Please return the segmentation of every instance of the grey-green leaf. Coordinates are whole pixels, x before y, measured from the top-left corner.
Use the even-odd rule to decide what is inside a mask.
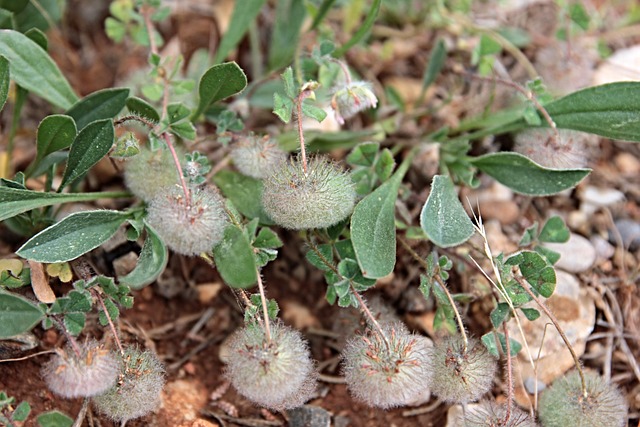
[[[72,427],[74,420],[66,415],[56,410],[53,411],[47,412],[42,414],[37,417],[38,427]]]
[[[37,305],[22,297],[16,295],[5,293],[0,293],[0,339],[8,338],[28,331],[33,327],[44,317],[44,313]]]
[[[129,88],[111,88],[96,91],[90,94],[80,100],[65,113],[75,120],[78,130],[82,130],[89,124],[98,120],[111,119],[120,113],[125,106],[129,93]]]
[[[523,251],[512,256],[505,261],[505,265],[518,265],[522,274],[529,284],[541,295],[548,299],[553,293],[556,286],[556,276],[555,271],[551,265],[539,253],[532,251]]]
[[[409,164],[406,160],[391,178],[371,193],[362,199],[355,207],[351,220],[351,238],[357,260],[364,277],[369,278],[378,278],[383,277],[392,272],[395,265],[396,256],[395,202],[402,179],[408,168]]]
[[[2,110],[5,104],[8,97],[10,78],[9,61],[5,57],[0,55],[0,111]]]
[[[253,286],[257,281],[257,273],[253,250],[247,238],[241,229],[232,224],[226,227],[223,240],[213,249],[213,253],[216,266],[225,283],[233,288],[248,288]]]
[[[57,66],[49,56],[38,44],[19,32],[11,30],[0,30],[0,55],[6,57],[10,64],[10,76],[17,84],[50,102],[54,105],[64,109],[70,107],[79,99]]]
[[[106,210],[96,210],[76,213],[72,214],[55,224],[35,235],[15,253],[23,258],[45,263],[52,263],[70,261],[96,248],[112,237],[120,226],[129,218],[129,214],[122,212]]]
[[[220,189],[225,197],[231,200],[233,204],[241,214],[250,219],[259,218],[260,223],[270,225],[274,223],[266,214],[263,209],[261,199],[262,197],[263,185],[261,181],[224,168],[213,177],[214,182]]]
[[[542,167],[521,154],[510,152],[501,152],[499,153],[488,154],[469,160],[474,166],[516,192],[527,195],[540,196],[555,194],[575,186],[590,173],[591,169],[551,169]]]
[[[247,79],[242,69],[234,62],[226,63],[215,65],[207,70],[200,79],[199,86],[199,100],[197,108],[191,116],[191,120],[195,121],[211,104],[241,92],[247,85]]]
[[[269,45],[269,53],[268,64],[270,70],[274,70],[279,69],[291,63],[298,46],[302,24],[306,15],[306,11],[304,2],[300,0],[280,0],[276,3],[275,20],[275,24],[272,32],[271,41]]]
[[[140,98],[136,97],[129,97],[126,101],[126,106],[131,113],[144,117],[155,122],[160,122],[160,116],[156,109],[152,106],[146,101]]]
[[[63,188],[73,182],[85,173],[108,153],[112,146],[114,141],[115,133],[113,122],[109,119],[96,121],[86,126],[77,136],[71,146],[69,156],[63,177],[59,188]]]
[[[70,116],[64,115],[51,115],[42,120],[38,127],[37,136],[37,149],[36,164],[46,156],[56,151],[64,149],[70,146],[76,137],[77,133],[76,125],[74,121]]]
[[[235,2],[234,8],[228,28],[216,50],[214,62],[218,63],[224,59],[228,54],[240,41],[248,30],[249,26],[259,13],[265,0],[244,0]]]
[[[374,24],[382,3],[382,0],[374,0],[365,18],[362,23],[358,29],[350,39],[342,46],[334,52],[333,57],[340,57],[346,53],[350,48],[356,44],[366,36],[373,26]]]
[[[108,193],[48,193],[0,186],[0,205],[2,208],[0,211],[0,221],[3,221],[21,213],[29,211],[33,209],[62,203],[88,201],[97,200],[103,198],[127,196],[128,193],[118,192]]]
[[[422,228],[428,236],[431,241],[438,246],[446,248],[462,244],[470,238],[474,232],[474,228],[472,223],[459,200],[452,181],[448,176],[436,175],[433,180],[430,194],[422,210],[420,220]]]
[[[164,270],[166,266],[168,258],[168,251],[164,243],[158,234],[150,225],[145,222],[145,227],[147,232],[147,236],[136,266],[133,271],[125,276],[119,278],[119,283],[124,284],[135,290],[138,290],[154,282],[157,278]]]

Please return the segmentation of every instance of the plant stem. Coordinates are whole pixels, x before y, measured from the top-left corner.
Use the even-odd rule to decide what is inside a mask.
[[[506,322],[503,322],[503,329],[505,337],[507,372],[507,396],[506,411],[505,416],[502,424],[506,426],[511,416],[513,400],[513,384],[512,371],[511,354],[511,350],[509,334]]]
[[[124,350],[118,336],[117,331],[109,313],[103,299],[100,294],[96,290],[93,293],[98,300],[101,306],[109,324],[111,330],[114,336],[114,338],[121,354],[124,355]]]
[[[191,205],[191,194],[186,184],[178,155],[177,154],[168,132],[164,132],[163,137],[170,151],[174,161],[174,163],[178,173],[183,191],[185,195],[185,208],[188,209]]]
[[[64,325],[64,323],[60,321],[58,316],[52,316],[52,320],[54,321],[65,337],[69,343],[73,351],[76,355],[79,360],[82,356],[80,349],[74,337],[69,333]]]
[[[463,341],[463,349],[466,354],[468,348],[468,339],[460,313],[446,285],[440,276],[438,271],[433,277],[438,283],[445,294],[454,312]],[[425,270],[427,270],[428,266],[425,260],[420,257],[410,246],[405,240],[398,236],[398,239],[402,245],[418,263],[420,263]]]
[[[345,82],[348,87],[350,85],[352,81],[350,72],[348,68],[344,62],[340,60],[333,58],[332,57],[332,61],[338,64],[340,67],[342,71],[345,76]]]
[[[574,361],[576,368],[577,369],[581,380],[582,394],[585,399],[588,395],[584,374],[578,357],[554,314],[549,309],[529,288],[522,278],[514,275],[514,278],[517,282],[532,298],[545,313],[549,318],[560,335],[566,346],[570,352]]]
[[[149,128],[149,129],[153,129],[155,127],[155,123],[154,123],[146,118],[141,116],[133,115],[128,115],[122,117],[115,121],[114,122],[114,126],[118,127],[119,126],[123,125],[125,122],[130,121],[137,121],[143,124]]]
[[[302,119],[303,121],[302,108],[302,103],[305,97],[307,96],[303,96],[304,91],[300,93],[296,99],[297,119],[298,135],[300,144],[302,163],[303,167],[303,171],[306,177],[308,168],[307,163],[306,150],[304,137]]]
[[[270,319],[268,313],[267,301],[262,280],[260,271],[257,269],[257,282],[260,294],[265,326],[265,332],[267,339],[267,343],[271,343]]]

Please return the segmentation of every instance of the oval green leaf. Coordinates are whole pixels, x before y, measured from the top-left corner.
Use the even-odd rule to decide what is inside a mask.
[[[45,51],[36,43],[26,36],[16,31],[10,30],[0,30],[0,53],[10,62],[11,77],[17,84],[50,102],[54,105],[64,109],[71,107],[78,99],[68,82],[62,74],[57,66]]]
[[[24,298],[12,294],[4,293],[0,293],[0,339],[5,339],[28,331],[36,325],[45,315],[37,305]]]
[[[223,169],[213,177],[213,181],[218,186],[225,197],[230,200],[242,215],[250,219],[259,218],[261,224],[271,225],[274,223],[265,213],[261,203],[263,187],[262,181],[252,178],[230,170]]]
[[[521,154],[510,152],[501,152],[481,156],[470,160],[474,166],[516,192],[527,195],[538,196],[550,195],[558,193],[575,186],[590,173],[591,169],[551,169],[542,167]]]
[[[474,228],[472,223],[459,200],[452,181],[448,176],[436,175],[433,180],[430,194],[422,210],[420,218],[421,226],[431,241],[438,246],[445,248],[462,244],[470,238],[474,232]]]
[[[108,153],[114,143],[115,133],[113,122],[109,119],[93,122],[85,127],[77,136],[71,146],[67,163],[63,177],[59,188],[61,189],[70,184],[83,175],[103,157]]]
[[[72,260],[96,248],[113,236],[122,223],[129,218],[129,214],[122,212],[106,210],[97,210],[75,213],[70,215],[59,222],[35,235],[18,250],[16,254],[26,259],[47,263],[63,262]]]
[[[110,88],[97,91],[90,94],[80,100],[65,113],[75,120],[78,130],[82,130],[89,124],[98,120],[110,119],[116,116],[125,106],[129,93],[129,88]]]
[[[168,251],[164,243],[158,234],[150,225],[145,222],[147,236],[136,266],[132,272],[124,276],[119,278],[119,283],[124,284],[135,290],[139,290],[155,281],[159,275],[163,272],[166,266],[168,258]]]
[[[223,37],[216,51],[214,63],[218,63],[224,59],[232,49],[234,49],[246,33],[251,23],[259,13],[265,0],[245,0],[236,2],[234,8],[228,28]]]
[[[247,85],[247,79],[242,69],[234,62],[226,63],[215,65],[207,70],[200,79],[199,86],[199,100],[197,108],[191,116],[191,120],[194,121],[213,103],[241,92]]]
[[[213,253],[216,267],[226,284],[233,288],[249,288],[256,284],[257,280],[257,274],[254,253],[249,241],[241,229],[232,224],[226,227],[223,240],[213,249]]]
[[[154,122],[160,122],[160,116],[156,109],[144,100],[140,98],[136,97],[129,97],[126,101],[126,106],[131,113],[135,114],[148,119]]]
[[[64,149],[70,146],[76,137],[77,133],[77,129],[74,120],[70,116],[64,115],[51,115],[42,120],[38,126],[37,135],[37,149],[36,164],[46,156],[56,151]]]
[[[5,57],[0,55],[0,111],[2,110],[5,104],[8,97],[10,78],[9,61]]]

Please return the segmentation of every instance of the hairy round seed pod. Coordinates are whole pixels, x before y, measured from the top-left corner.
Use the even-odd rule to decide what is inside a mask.
[[[317,373],[307,345],[299,332],[279,323],[271,323],[271,342],[267,340],[263,326],[256,324],[247,325],[235,333],[230,342],[230,356],[226,372],[226,376],[239,393],[258,405],[274,410],[291,409],[303,405],[315,391]]]
[[[100,394],[114,385],[120,369],[120,362],[111,352],[100,348],[96,341],[90,341],[80,345],[80,357],[76,354],[70,346],[63,350],[58,351],[42,368],[42,375],[49,389],[55,393],[66,398],[88,397]]]
[[[586,166],[590,149],[597,143],[597,136],[577,131],[562,129],[558,129],[559,139],[556,139],[553,131],[548,128],[531,128],[518,133],[515,137],[514,151],[526,156],[535,162],[545,167],[557,169],[577,168],[581,168]]]
[[[389,408],[410,404],[420,399],[430,384],[431,374],[426,359],[430,342],[424,337],[408,333],[404,325],[399,322],[383,326],[383,330],[389,346],[376,330],[369,329],[368,334],[356,337],[350,340],[343,352],[344,374],[349,390],[354,397],[370,406],[382,408]]]
[[[122,358],[123,364],[117,383],[106,392],[93,398],[94,403],[98,410],[113,420],[119,422],[123,422],[143,416],[154,410],[160,404],[160,394],[164,385],[164,368],[155,354],[149,351],[143,351],[129,346],[125,351]]]
[[[464,427],[537,427],[537,424],[531,416],[514,405],[512,405],[508,420],[506,418],[507,412],[507,408],[506,404],[498,404],[490,402],[484,402],[478,407],[468,411],[464,417]]]
[[[254,135],[250,135],[233,146],[231,153],[231,157],[236,168],[244,175],[258,179],[263,179],[269,177],[279,165],[285,162],[287,157],[287,153],[280,149],[277,142],[268,136],[260,137]]]
[[[265,181],[262,200],[265,211],[275,223],[286,228],[298,230],[328,227],[337,223],[346,218],[353,210],[356,199],[356,195],[350,175],[324,157],[310,158],[306,175],[301,160],[296,158],[284,163]]]
[[[149,204],[147,222],[157,231],[169,248],[178,253],[190,256],[198,255],[203,252],[209,252],[222,238],[227,219],[223,206],[223,201],[217,192],[210,188],[191,188],[191,203],[187,208],[182,187],[174,186],[159,193]]]
[[[159,192],[180,182],[178,173],[176,169],[175,163],[168,149],[163,149],[152,151],[147,148],[143,148],[140,153],[128,159],[125,164],[124,178],[126,187],[135,195],[144,201],[149,202],[157,196]]]
[[[595,48],[589,46],[585,43],[572,41],[570,46],[565,42],[556,42],[542,48],[538,51],[535,57],[535,67],[539,72],[545,85],[551,93],[557,96],[562,96],[574,92],[592,85],[595,64],[598,59],[598,54]]]
[[[340,124],[344,124],[346,119],[353,117],[358,113],[366,109],[375,108],[377,104],[377,98],[373,92],[371,83],[362,81],[355,81],[338,88],[334,93],[331,101],[331,105],[334,110],[336,121]]]
[[[466,351],[465,352],[462,336],[453,336],[444,339],[429,350],[429,364],[433,374],[432,390],[442,401],[457,403],[464,403],[476,401],[491,388],[496,370],[496,361],[488,352],[482,343],[475,339],[469,339]]]
[[[622,427],[626,425],[627,408],[624,398],[614,385],[608,383],[600,376],[592,372],[584,372],[585,377],[587,396],[583,397],[580,377],[578,371],[573,371],[567,375],[556,380],[551,387],[542,393],[539,404],[539,417],[544,427]]]

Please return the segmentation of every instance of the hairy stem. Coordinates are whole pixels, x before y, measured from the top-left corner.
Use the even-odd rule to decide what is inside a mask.
[[[257,282],[260,294],[264,319],[265,335],[266,333],[267,341],[270,345],[271,341],[270,321],[268,313],[267,301],[261,276],[259,269],[257,272]]]
[[[100,294],[96,291],[92,292],[99,302],[107,319],[110,328],[114,336],[115,341],[120,351],[121,355],[124,355],[124,350],[120,340],[118,336],[117,331],[110,315],[105,304],[103,299]]]
[[[302,102],[306,96],[303,97],[304,92],[301,92],[296,99],[297,119],[298,136],[299,138],[301,154],[302,159],[303,171],[306,177],[308,168],[307,163],[306,150],[304,137],[302,119],[303,121],[302,106]]]
[[[514,398],[513,393],[512,363],[511,358],[511,347],[510,342],[509,333],[506,322],[503,322],[503,329],[505,337],[506,355],[507,373],[507,396],[506,411],[503,423],[506,426],[511,416],[513,401]]]

